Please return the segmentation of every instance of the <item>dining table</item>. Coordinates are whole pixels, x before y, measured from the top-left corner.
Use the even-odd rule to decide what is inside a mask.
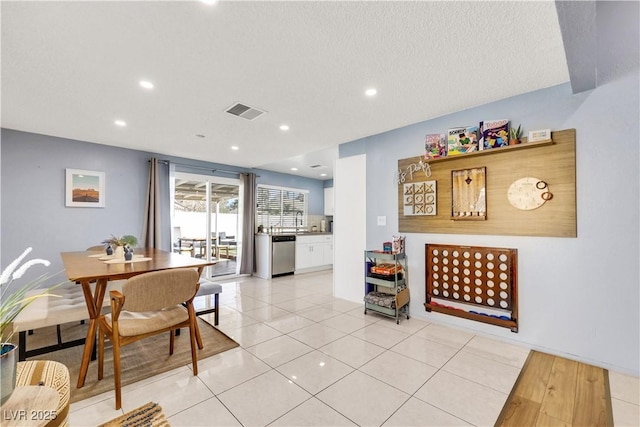
[[[135,250],[134,258],[130,261],[101,254],[94,251],[70,252],[62,252],[61,256],[68,280],[78,283],[82,288],[89,315],[88,327],[77,385],[77,388],[83,388],[95,341],[98,325],[98,318],[101,313],[102,305],[108,282],[116,280],[125,280],[140,274],[156,271],[179,268],[196,268],[200,276],[206,266],[214,266],[215,262],[190,257],[154,248],[141,248]]]

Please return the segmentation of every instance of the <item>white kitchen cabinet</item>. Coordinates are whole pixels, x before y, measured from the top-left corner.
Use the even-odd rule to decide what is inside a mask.
[[[331,235],[331,241],[329,242],[325,241],[323,244],[323,264],[327,265],[328,264],[332,265],[333,263],[333,238]]]
[[[298,235],[296,239],[296,271],[311,269],[315,269],[330,268],[333,263],[333,236],[329,234],[320,234],[316,235]]]
[[[296,271],[299,270],[314,267],[313,256],[313,244],[309,243],[302,243],[300,240],[300,236],[297,237],[295,255],[296,253],[295,263],[295,267]]]
[[[328,187],[330,188],[324,188],[324,215],[331,216],[335,215],[334,214],[334,191],[333,187]]]
[[[264,234],[255,234],[255,241],[256,261],[255,270],[255,275],[259,277],[267,279],[271,278],[272,270],[272,253],[271,236]]]

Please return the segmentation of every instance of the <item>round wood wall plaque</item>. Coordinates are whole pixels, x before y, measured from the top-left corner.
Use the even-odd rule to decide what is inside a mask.
[[[540,179],[533,177],[525,177],[515,180],[510,186],[507,193],[508,199],[512,206],[521,210],[531,210],[536,209],[543,205],[550,197],[545,198],[542,194],[546,193],[550,194],[547,183]]]

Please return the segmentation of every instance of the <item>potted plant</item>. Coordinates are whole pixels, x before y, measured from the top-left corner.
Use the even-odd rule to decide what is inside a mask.
[[[520,143],[520,138],[522,134],[521,124],[517,128],[511,127],[509,131],[510,135],[509,140],[509,145],[516,145]]]
[[[124,235],[121,237],[117,237],[113,235],[109,238],[101,242],[106,245],[107,249],[107,253],[109,253],[109,248],[113,248],[113,255],[117,258],[124,258],[124,254],[129,251],[129,249],[134,247],[138,245],[138,240],[135,236],[131,235]],[[125,252],[125,247],[127,249]]]
[[[34,295],[32,291],[38,288],[49,276],[43,275],[14,289],[12,287],[24,274],[31,266],[38,264],[49,266],[51,262],[41,259],[33,259],[26,262],[19,267],[25,257],[33,250],[30,246],[16,259],[3,270],[0,276],[0,366],[1,388],[1,402],[3,403],[9,398],[15,387],[17,358],[17,345],[10,342],[13,335],[12,323],[22,310],[38,298],[45,296],[55,296],[48,292],[56,286],[45,289],[40,293]]]

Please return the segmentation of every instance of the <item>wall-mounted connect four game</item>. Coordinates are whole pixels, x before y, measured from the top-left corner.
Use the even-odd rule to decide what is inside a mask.
[[[427,311],[434,311],[509,328],[514,332],[518,331],[517,300],[517,249],[433,244],[427,244],[425,249],[426,265],[426,298],[425,307]],[[448,305],[449,301],[454,305]]]

